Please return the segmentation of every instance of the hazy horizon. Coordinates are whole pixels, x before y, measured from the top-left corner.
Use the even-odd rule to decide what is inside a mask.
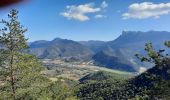
[[[53,38],[46,40],[48,39],[38,39],[33,41],[29,41],[29,36],[28,38],[28,42],[42,41],[51,41],[57,38],[62,39],[71,40],[80,42],[93,41],[103,41],[104,42],[113,41],[119,37],[120,36],[121,36],[123,31],[122,31],[120,35],[114,38],[110,40],[99,40],[93,39],[87,40],[89,39],[85,40],[76,40],[67,38],[63,38],[58,36],[59,37],[51,37]],[[170,31],[162,31],[164,30],[160,31],[153,30],[143,31],[129,31],[131,30],[125,32],[153,32],[151,31],[158,32],[170,32]]]

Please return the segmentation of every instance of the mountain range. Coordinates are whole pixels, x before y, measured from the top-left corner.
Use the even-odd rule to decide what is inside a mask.
[[[163,46],[164,42],[170,39],[170,32],[162,31],[150,31],[146,32],[136,31],[123,31],[121,35],[116,39],[112,41],[93,41],[95,40],[87,41],[76,41],[58,38],[56,38],[52,41],[48,41],[42,40],[29,43],[30,47],[28,51],[26,51],[32,54],[33,54],[42,59],[46,58],[51,59],[60,58],[74,57],[78,59],[83,60],[93,61],[94,64],[105,67],[113,69],[134,72],[139,71],[137,72],[142,72],[146,69],[150,68],[152,66],[148,63],[141,63],[134,55],[137,53],[144,55],[147,55],[144,51],[145,43],[152,42],[155,49],[159,49],[162,48],[167,50],[168,49]]]
[[[30,44],[30,50],[29,48],[28,52],[35,55],[39,58],[43,58],[42,59],[46,58],[51,59],[63,57],[74,57],[84,59],[89,58],[93,53],[90,49],[83,45],[75,41],[65,39],[55,38],[55,39],[51,41],[46,41],[44,40],[36,41],[28,44]]]

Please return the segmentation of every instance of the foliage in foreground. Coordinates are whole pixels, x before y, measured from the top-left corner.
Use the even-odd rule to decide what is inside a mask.
[[[81,84],[78,93],[77,91],[77,95],[80,99],[85,100],[89,99],[94,100],[125,100],[129,99],[136,100],[152,100],[163,99],[167,100],[170,99],[170,94],[169,96],[170,90],[170,60],[168,56],[168,54],[164,54],[163,51],[165,50],[159,50],[158,52],[155,50],[153,48],[151,43],[147,44],[146,45],[145,51],[146,50],[148,54],[147,58],[139,55],[135,55],[142,61],[145,61],[150,62],[155,64],[155,67],[152,68],[148,70],[140,75],[133,78],[132,79],[124,80],[118,79],[120,80],[115,80],[114,78],[110,78],[106,77],[101,80],[98,80],[98,77],[95,81],[93,78],[93,77],[87,81]],[[169,41],[165,44],[168,46],[168,45]],[[99,76],[102,78],[100,73],[97,77]]]
[[[0,51],[0,100],[64,100],[68,98],[70,100],[75,98],[73,94],[73,92],[69,86],[60,80],[59,80],[55,82],[51,81],[46,77],[43,74],[43,67],[41,63],[35,56],[23,53],[22,51],[26,49],[27,49],[28,45],[27,44],[27,39],[23,36],[26,31],[23,27],[18,20],[18,15],[17,17],[18,12],[15,10],[11,10],[11,11],[8,16],[9,20],[8,21],[2,20],[1,22],[4,26],[4,28],[0,29],[0,46],[1,44]]]
[[[114,92],[119,92],[117,91],[120,87],[119,86],[123,84],[129,77],[119,74],[112,74],[114,73],[100,71],[100,72],[95,73],[91,75],[89,75],[84,78],[80,79],[80,83],[81,82],[79,86],[78,85],[79,90],[77,92],[77,96],[81,99],[85,100],[89,99],[94,100],[104,100],[102,99],[108,100],[112,98],[113,97],[112,94]]]

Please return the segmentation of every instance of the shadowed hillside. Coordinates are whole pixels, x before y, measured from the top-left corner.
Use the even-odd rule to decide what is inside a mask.
[[[146,54],[142,48],[144,48],[145,44],[145,43],[152,42],[154,47],[157,49],[162,48],[166,50],[166,52],[169,52],[166,47],[161,44],[170,39],[170,32],[162,31],[150,31],[146,32],[134,31],[129,31],[125,32],[125,30],[118,38],[112,41],[108,42],[107,43],[107,47],[102,50],[104,52],[98,52],[95,56],[99,55],[97,56],[103,55],[99,53],[105,53],[105,57],[108,56],[108,58],[112,56],[112,58],[115,57],[118,59],[122,59],[118,61],[130,66],[134,68],[131,69],[135,69],[137,71],[141,72],[141,69],[145,69],[152,68],[150,67],[154,65],[152,65],[148,63],[142,63],[134,56],[136,53],[140,53],[141,54],[146,55]],[[104,64],[103,61],[103,59],[104,57],[100,57],[100,59],[94,59],[94,61],[103,65],[103,66],[107,65],[110,63],[114,62],[113,60],[109,59],[109,63],[106,60]],[[117,67],[118,66],[113,66],[114,64],[110,65],[106,67],[114,68],[113,69]]]

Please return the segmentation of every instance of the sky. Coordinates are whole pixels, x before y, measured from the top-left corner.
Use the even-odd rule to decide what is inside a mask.
[[[10,6],[4,9],[2,7],[0,10],[0,19],[5,19],[9,11],[13,8],[19,10],[19,20],[28,30],[25,37],[29,38],[29,41],[42,40],[51,40],[57,37],[61,38],[74,40],[78,41],[95,40],[99,40],[108,41],[116,39],[117,37],[121,35],[122,31],[148,31],[152,30],[159,31],[170,31],[170,0],[28,0],[19,4]]]

